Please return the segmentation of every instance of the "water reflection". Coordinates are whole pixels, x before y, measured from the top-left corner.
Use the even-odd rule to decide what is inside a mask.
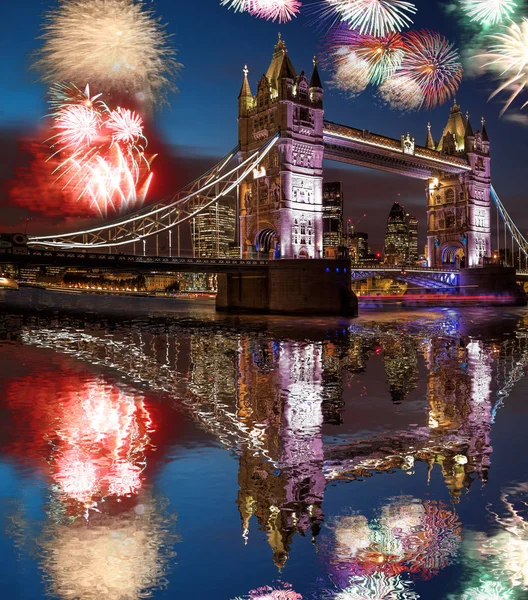
[[[159,501],[154,499],[149,485],[145,486],[144,475],[149,455],[155,447],[151,439],[155,429],[144,397],[126,392],[100,377],[62,365],[58,371],[39,369],[8,382],[4,404],[10,410],[13,436],[6,450],[25,462],[37,466],[48,480],[47,518],[38,537],[39,560],[50,595],[64,600],[135,599],[166,585],[165,576],[173,556],[172,545],[175,541],[172,518]],[[34,527],[18,517],[14,533],[20,548],[24,548],[23,532]]]
[[[475,598],[513,598],[513,590],[528,590],[528,523],[526,519],[528,504],[528,484],[522,484],[501,493],[501,502],[495,509],[490,506],[489,510],[499,528],[493,532],[470,532],[466,537],[464,544],[466,566],[468,570],[469,589],[464,590],[463,600]]]
[[[367,575],[382,573],[390,577],[404,573],[413,573],[424,579],[429,579],[451,563],[457,553],[461,538],[461,524],[454,511],[443,504],[432,501],[422,501],[408,497],[394,498],[382,507],[377,516],[371,519],[359,514],[336,517],[328,526],[332,532],[333,541],[327,545],[328,558],[333,580],[344,587],[350,576]]]
[[[200,327],[160,321],[140,321],[105,326],[62,318],[57,323],[20,317],[17,338],[24,344],[48,349],[97,366],[103,373],[122,376],[138,389],[159,391],[178,410],[182,410],[238,457],[238,491],[233,494],[239,512],[241,542],[250,546],[253,537],[266,536],[270,558],[279,570],[285,569],[299,536],[309,537],[322,558],[326,575],[318,597],[346,600],[357,598],[418,599],[413,581],[433,579],[462,555],[470,562],[468,584],[456,598],[509,597],[510,590],[528,587],[527,528],[518,511],[496,517],[500,531],[463,535],[457,504],[476,481],[487,482],[492,464],[491,431],[497,412],[528,366],[528,335],[523,317],[497,335],[479,324],[450,313],[417,321],[359,323],[316,333],[274,330],[241,330],[228,324]],[[45,569],[56,586],[54,594],[68,599],[67,589],[84,598],[91,583],[89,572],[100,569],[91,548],[101,545],[111,549],[104,561],[116,556],[116,578],[110,582],[101,577],[109,591],[126,579],[130,598],[162,581],[166,568],[160,554],[165,530],[144,481],[155,427],[140,393],[130,395],[98,378],[79,385],[78,379],[69,387],[81,391],[63,397],[63,407],[51,415],[37,405],[46,435],[39,449],[57,486],[61,506],[78,506],[76,516],[90,514],[72,527],[57,519],[51,527]],[[329,517],[322,512],[329,483],[362,479],[397,469],[424,480],[439,471],[452,503],[387,493],[370,512],[343,508]],[[291,586],[257,587],[246,598],[302,598]],[[74,560],[76,546],[87,566],[85,575],[59,584],[66,558]],[[27,380],[25,389],[13,389],[12,398],[23,398],[36,381]],[[119,506],[115,516],[107,507]]]
[[[98,600],[102,598],[113,600],[148,598],[154,590],[167,586],[168,581],[165,576],[174,553],[166,547],[171,541],[170,520],[147,492],[141,492],[134,507],[110,515],[107,511],[93,512],[88,520],[83,519],[70,522],[52,520],[45,528],[40,539],[41,554],[40,559],[51,596],[67,600]]]

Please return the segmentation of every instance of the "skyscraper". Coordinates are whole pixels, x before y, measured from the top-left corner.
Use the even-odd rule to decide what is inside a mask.
[[[418,259],[419,255],[418,250],[418,220],[415,216],[407,214],[408,228],[409,247],[408,260],[409,263],[415,263]]]
[[[349,234],[348,241],[349,254],[351,259],[353,263],[359,263],[365,259],[366,259],[369,254],[368,234],[363,232],[356,232]]]
[[[342,245],[343,232],[342,229],[343,201],[342,183],[340,182],[323,183],[323,249],[332,248],[336,248]]]
[[[225,257],[229,256],[230,248],[233,244],[235,236],[236,218],[236,211],[235,200],[231,198],[227,198],[220,202],[220,201],[210,206],[191,220],[191,235],[194,253],[194,257]]]
[[[415,263],[418,259],[418,221],[416,217],[405,212],[405,208],[396,201],[393,205],[388,218],[385,239],[385,263],[393,265],[408,263]]]
[[[395,202],[392,207],[388,217],[385,237],[384,252],[386,263],[393,265],[405,263],[408,259],[409,253],[409,230],[407,216],[403,207],[399,202]]]

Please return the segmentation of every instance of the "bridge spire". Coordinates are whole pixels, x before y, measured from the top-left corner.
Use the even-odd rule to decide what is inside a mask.
[[[431,125],[429,122],[427,125],[428,132],[427,130],[426,146],[428,149],[435,150],[436,146],[431,132]]]
[[[253,106],[253,94],[252,94],[248,79],[248,69],[246,64],[243,69],[244,77],[243,82],[241,88],[238,98],[239,110],[239,116],[245,115]]]
[[[315,88],[322,89],[322,85],[318,71],[317,64],[318,62],[316,57],[314,54],[313,61],[313,70],[312,75],[310,81],[310,88]]]
[[[482,128],[482,134],[481,132],[483,142],[488,142],[489,144],[489,139],[485,125],[485,119],[483,116],[481,120]]]

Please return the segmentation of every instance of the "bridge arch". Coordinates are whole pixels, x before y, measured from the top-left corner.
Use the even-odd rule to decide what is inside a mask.
[[[464,267],[466,262],[466,258],[465,249],[461,242],[451,241],[442,245],[440,250],[441,260],[442,264],[448,264],[455,265],[459,267]]]
[[[255,237],[255,247],[256,251],[262,253],[266,255],[275,250],[275,243],[277,239],[277,234],[274,228],[270,227],[265,227],[259,231]]]

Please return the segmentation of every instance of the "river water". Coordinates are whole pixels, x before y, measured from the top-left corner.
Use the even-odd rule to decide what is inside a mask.
[[[210,600],[259,599],[276,600],[441,599],[456,600],[520,599],[528,597],[528,507],[527,422],[528,312],[524,309],[394,310],[362,313],[358,319],[218,316],[211,302],[160,300],[155,314],[134,314],[134,300],[120,299],[121,311],[100,314],[100,306],[90,314],[11,310],[4,295],[0,299],[0,584],[1,598],[87,600],[169,599]]]

